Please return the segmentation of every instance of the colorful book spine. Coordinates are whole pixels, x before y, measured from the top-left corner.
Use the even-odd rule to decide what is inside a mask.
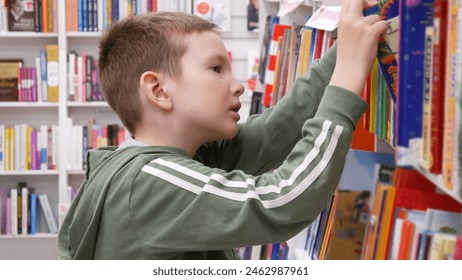
[[[400,1],[400,32],[399,49],[400,53],[398,61],[398,72],[399,78],[397,106],[397,157],[396,161],[398,166],[408,166],[412,164],[411,151],[413,147],[411,143],[415,139],[419,140],[422,136],[423,92],[424,55],[425,51],[425,32],[426,26],[433,24],[433,14],[434,0],[422,0],[419,5],[411,1]],[[415,148],[420,151],[422,148]]]

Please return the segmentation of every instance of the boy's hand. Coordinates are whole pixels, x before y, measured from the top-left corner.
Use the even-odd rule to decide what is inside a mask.
[[[340,14],[340,18],[338,26],[337,53],[337,60],[334,72],[329,85],[336,85],[357,93],[358,95],[362,93],[369,72],[370,72],[372,64],[377,54],[378,42],[379,37],[387,31],[388,24],[377,15],[373,15],[365,17],[363,15],[363,6],[371,5],[361,0],[344,0]]]

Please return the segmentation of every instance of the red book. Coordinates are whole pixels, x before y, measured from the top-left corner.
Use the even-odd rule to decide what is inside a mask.
[[[441,174],[442,170],[443,131],[444,129],[444,114],[445,92],[445,69],[447,33],[447,28],[448,0],[435,0],[434,15],[435,28],[434,28],[433,59],[433,74],[431,100],[431,111],[430,150],[431,156],[430,173]]]
[[[322,48],[324,37],[325,32],[324,30],[318,29],[316,34],[315,43],[315,48],[314,53],[313,60],[319,59],[321,56],[322,52]]]
[[[273,28],[270,45],[269,47],[268,60],[266,72],[265,77],[265,91],[263,97],[263,106],[269,107],[271,103],[271,95],[273,91],[273,86],[275,74],[274,72],[276,68],[277,53],[278,49],[278,42],[279,38],[283,36],[285,29],[291,29],[293,26],[280,24],[275,24]]]
[[[408,260],[410,259],[410,255],[413,239],[415,225],[412,222],[408,220],[404,220],[403,222],[401,235],[399,248],[398,255],[398,260]]]

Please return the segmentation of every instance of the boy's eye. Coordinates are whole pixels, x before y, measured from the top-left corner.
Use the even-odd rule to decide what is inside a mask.
[[[219,66],[213,66],[211,69],[215,72],[220,73],[221,69],[221,67]]]

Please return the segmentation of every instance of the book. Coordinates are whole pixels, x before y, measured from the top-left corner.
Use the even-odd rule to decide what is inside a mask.
[[[29,214],[30,216],[29,209],[29,191],[25,182],[21,182],[19,183],[18,184],[18,188],[21,188],[21,197],[22,195],[21,204],[21,214],[22,212],[21,220],[21,224],[22,234],[28,234],[29,222]]]
[[[380,15],[382,19],[389,23],[389,28],[386,34],[379,39],[377,58],[388,88],[394,100],[396,99],[398,80],[398,60],[399,54],[398,50],[399,32],[399,0],[379,0],[377,1],[368,1],[368,6],[363,11],[364,15],[366,16],[374,14]]]
[[[425,35],[426,26],[433,24],[433,14],[434,0],[423,0],[420,2],[399,1],[400,13],[399,21],[400,29],[400,35],[399,46],[400,54],[398,58],[398,76],[399,82],[398,86],[397,113],[397,147],[396,160],[398,166],[410,166],[413,161],[411,157],[411,151],[415,150],[420,151],[419,142],[422,136],[422,131],[424,71]]]
[[[58,87],[59,83],[59,76],[58,53],[58,45],[46,45],[46,56],[47,68],[46,72],[47,76],[47,86],[48,102],[59,102],[59,91]]]
[[[429,253],[429,260],[446,260],[451,259],[454,254],[457,235],[439,232],[436,232],[432,238],[432,242]]]
[[[285,29],[292,29],[291,25],[278,24],[274,24],[271,33],[271,38],[270,42],[267,57],[268,55],[267,65],[265,75],[265,88],[263,98],[263,105],[267,107],[271,106],[271,98],[274,93],[274,87],[275,73],[277,62],[278,41],[280,37],[282,37]]]
[[[18,74],[21,68],[23,63],[22,59],[0,59],[0,102],[11,101],[15,102],[19,101],[19,92],[18,88],[19,82]]]
[[[48,228],[50,233],[57,233],[58,229],[56,219],[53,214],[51,208],[48,198],[47,194],[39,194],[38,197],[42,209],[45,217]]]
[[[231,31],[231,0],[193,0],[193,14],[194,14],[215,24],[218,26],[220,31]]]
[[[8,0],[8,31],[35,31],[35,14],[34,9],[35,9],[33,0]]]
[[[33,192],[31,192],[30,195],[30,234],[34,234],[37,233],[37,194]]]
[[[434,19],[433,30],[434,32],[432,69],[433,73],[432,78],[431,97],[431,104],[430,139],[430,159],[429,171],[435,174],[440,174],[442,171],[442,159],[444,118],[445,86],[445,81],[446,65],[445,61],[446,57],[447,28],[448,0],[435,0],[434,9]]]
[[[17,212],[18,206],[18,194],[17,189],[13,188],[11,189],[10,190],[10,214],[11,234],[13,235],[17,235],[18,233],[18,210]]]
[[[454,254],[453,259],[456,260],[462,260],[462,235],[458,235],[456,241]]]

